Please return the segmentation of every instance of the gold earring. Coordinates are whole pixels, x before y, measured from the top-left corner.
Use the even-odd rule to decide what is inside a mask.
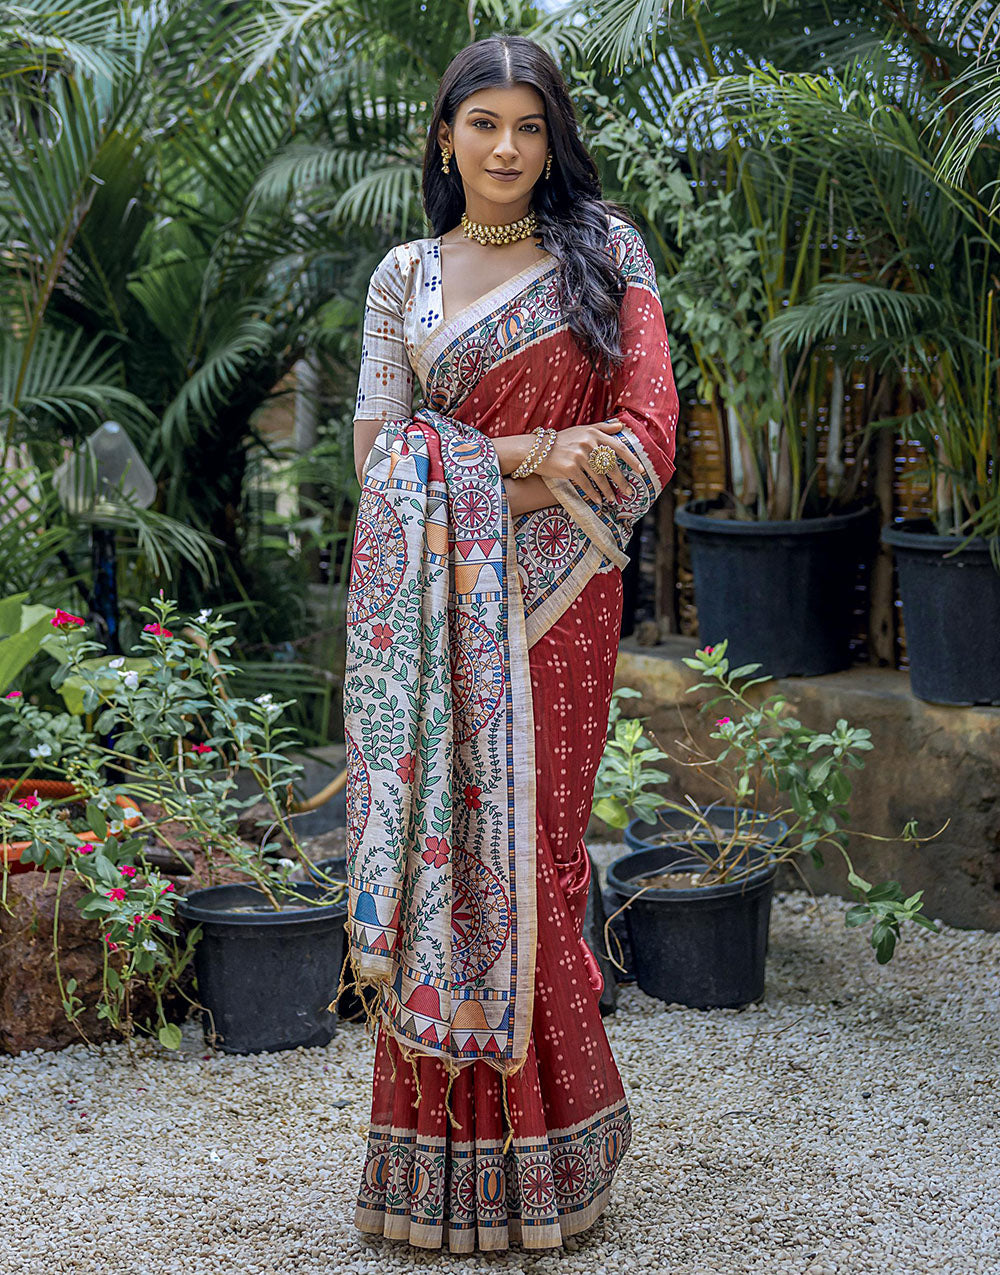
[[[547,181],[550,178],[552,162],[552,152],[548,151],[545,167],[545,177]]]
[[[446,142],[442,147],[442,171],[447,174],[450,172],[449,166],[449,162],[451,155],[451,150],[449,145]]]

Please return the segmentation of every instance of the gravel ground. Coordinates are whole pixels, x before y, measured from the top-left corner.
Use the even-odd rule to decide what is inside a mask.
[[[359,1235],[351,1223],[370,1095],[371,1047],[361,1026],[345,1024],[329,1047],[253,1057],[209,1056],[192,1023],[179,1056],[151,1048],[132,1061],[118,1044],[0,1060],[0,1176],[7,1200],[0,1218],[0,1271],[13,1275],[320,1275],[327,1272],[503,1271],[548,1273],[645,1270],[673,1275],[801,1275],[933,1272],[937,1275],[996,1275],[1000,1270],[1000,1206],[997,976],[1000,934],[950,930],[911,933],[888,967],[878,967],[865,941],[843,928],[843,901],[792,893],[775,899],[765,1003],[738,1011],[695,1011],[663,1005],[630,986],[620,988],[618,1012],[605,1021],[633,1109],[634,1143],[615,1180],[611,1206],[590,1231],[567,1242],[565,1253],[453,1256]]]

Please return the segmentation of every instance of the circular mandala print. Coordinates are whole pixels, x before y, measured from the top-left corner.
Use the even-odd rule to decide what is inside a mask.
[[[476,735],[495,713],[504,690],[504,675],[502,654],[498,644],[482,623],[466,612],[456,612],[456,620],[451,665],[454,699],[455,743],[462,743]]]
[[[369,816],[371,801],[371,792],[370,779],[360,749],[349,733],[345,731],[347,758],[347,780],[346,791],[347,813],[347,825],[356,839],[360,839],[364,832]]]
[[[374,1157],[367,1162],[364,1172],[366,1184],[373,1193],[378,1195],[384,1192],[387,1184],[388,1176],[387,1158],[384,1153]]]
[[[464,1162],[458,1167],[453,1168],[452,1191],[455,1211],[458,1218],[474,1218],[475,1214],[476,1194],[476,1167],[474,1161],[469,1160]]]
[[[354,625],[368,619],[384,608],[396,593],[402,580],[406,559],[405,537],[399,519],[381,494],[363,488],[359,504],[349,583],[347,624]]]
[[[520,1192],[525,1208],[534,1211],[548,1212],[552,1207],[555,1196],[552,1170],[546,1157],[538,1156],[522,1162],[520,1172]]]
[[[605,1129],[597,1147],[597,1157],[599,1169],[603,1175],[610,1177],[623,1151],[625,1143],[624,1129],[619,1121],[615,1121]]]
[[[462,984],[482,975],[496,962],[506,943],[510,930],[510,903],[500,881],[486,866],[465,851],[457,850],[454,855],[453,872],[452,937],[453,970],[457,984]]]
[[[553,1157],[552,1169],[556,1189],[561,1202],[570,1203],[583,1194],[587,1188],[589,1175],[587,1157],[579,1151],[571,1150]]]
[[[524,307],[520,307],[506,313],[496,327],[495,335],[497,343],[502,349],[520,336],[530,321],[531,311]]]
[[[446,449],[450,458],[455,464],[465,468],[476,468],[481,464],[484,453],[484,447],[481,440],[473,438],[467,438],[452,434],[447,440]]]
[[[477,346],[471,345],[456,358],[454,364],[454,370],[461,385],[466,386],[471,386],[477,383],[481,377],[482,365],[482,350]]]
[[[564,514],[557,512],[547,513],[536,521],[533,530],[532,541],[535,552],[545,562],[554,563],[565,558],[573,544],[573,531],[569,518]]]
[[[472,538],[488,534],[491,528],[496,528],[500,519],[499,497],[494,490],[469,481],[460,485],[453,498],[452,507],[457,538],[467,537]]]
[[[409,1167],[408,1178],[408,1186],[411,1199],[415,1201],[420,1200],[430,1192],[433,1182],[433,1167],[418,1152],[414,1157]]]

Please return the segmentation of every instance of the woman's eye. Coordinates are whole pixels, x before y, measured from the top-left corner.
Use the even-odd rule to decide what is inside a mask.
[[[479,124],[485,124],[489,127],[492,127],[492,122],[485,119],[480,119],[474,122],[473,127],[478,127]],[[540,126],[532,123],[524,125],[521,127],[530,129],[536,132],[540,132]]]

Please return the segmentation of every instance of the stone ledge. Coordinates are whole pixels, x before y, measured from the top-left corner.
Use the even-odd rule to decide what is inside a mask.
[[[800,720],[813,727],[831,727],[840,717],[872,731],[873,749],[863,770],[855,773],[852,812],[855,826],[878,836],[896,837],[908,819],[916,819],[924,837],[951,821],[938,839],[914,850],[899,843],[883,844],[852,837],[850,853],[861,876],[898,879],[908,894],[923,888],[927,913],[954,926],[1000,931],[1000,707],[940,707],[914,698],[907,674],[895,670],[860,667],[814,678],[778,678],[758,688],[757,695],[784,694]],[[706,721],[696,710],[706,696],[685,693],[698,679],[681,661],[697,647],[692,639],[672,637],[654,647],[639,646],[632,637],[621,642],[614,686],[630,686],[642,692],[642,700],[623,701],[623,715],[648,716],[647,726],[665,751],[678,755],[674,741],[684,737],[683,720],[699,743],[707,742]],[[829,852],[822,870],[801,864],[813,889],[852,897],[840,858]],[[703,777],[690,770],[686,789],[699,801],[715,800],[717,795]],[[674,800],[682,797],[678,765],[662,764],[675,776],[666,791]]]

